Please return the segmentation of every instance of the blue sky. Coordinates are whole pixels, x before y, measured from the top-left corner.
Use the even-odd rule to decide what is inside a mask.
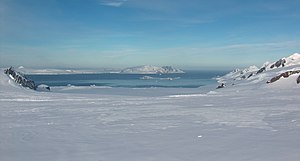
[[[252,65],[260,65],[267,60],[271,61],[300,51],[300,0],[294,0],[196,0],[0,0],[0,66],[21,66],[39,68],[101,68],[105,67],[120,68],[139,65],[170,65],[186,69],[227,69]]]

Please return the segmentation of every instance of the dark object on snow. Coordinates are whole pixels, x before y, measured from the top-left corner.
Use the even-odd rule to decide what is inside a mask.
[[[272,83],[280,79],[281,77],[281,75],[277,76],[276,76],[271,79],[272,80],[267,81],[268,85],[270,83]]]
[[[297,84],[299,84],[300,82],[300,74],[299,77],[297,79]]]
[[[275,63],[275,65],[277,68],[281,66],[284,67],[286,62],[286,60],[285,59],[281,59]]]
[[[300,73],[300,70],[295,70],[297,71],[289,71],[282,73],[279,75],[274,77],[269,81],[266,82],[268,83],[272,83],[278,80],[282,77],[287,78],[291,75]],[[298,79],[300,84],[300,79],[299,79],[300,75],[297,80],[297,84],[298,83]]]
[[[253,76],[253,73],[252,73],[246,78],[249,78]]]
[[[225,86],[225,84],[223,83],[217,87],[217,89],[222,88],[226,87]]]
[[[15,68],[11,67],[9,68],[4,70],[4,73],[8,75],[10,77],[17,83],[23,86],[23,87],[27,87],[31,89],[36,90],[36,86],[34,82],[34,81],[31,80],[27,78],[24,74],[19,72],[13,69]]]
[[[271,68],[277,67],[277,68],[281,66],[284,67],[286,62],[286,60],[285,59],[281,59],[279,60],[273,64],[272,64],[270,68],[273,69]]]
[[[266,67],[262,67],[262,68],[258,70],[256,74],[259,74],[265,71],[266,71]]]

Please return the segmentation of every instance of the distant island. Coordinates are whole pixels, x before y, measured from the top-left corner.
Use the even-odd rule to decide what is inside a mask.
[[[179,69],[175,68],[174,68],[171,66],[164,66],[160,67],[148,65],[142,65],[144,66],[139,66],[122,69],[120,73],[133,74],[160,74],[177,73],[183,73],[185,72]]]

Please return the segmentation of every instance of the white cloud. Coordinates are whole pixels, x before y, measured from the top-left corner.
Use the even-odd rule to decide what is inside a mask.
[[[101,5],[113,7],[120,7],[128,0],[101,0],[100,3]]]

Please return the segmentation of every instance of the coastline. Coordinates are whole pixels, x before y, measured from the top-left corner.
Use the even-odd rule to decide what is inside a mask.
[[[5,75],[0,73],[0,109],[1,113],[0,140],[0,155],[3,160],[27,161],[36,160],[101,160],[112,161],[116,160],[133,161],[143,160],[148,161],[155,160],[159,161],[174,160],[213,160],[218,159],[236,161],[245,160],[285,160],[296,161],[300,157],[298,152],[300,131],[299,86],[292,86],[288,88],[277,83],[273,84],[267,84],[263,81],[259,83],[246,85],[240,84],[226,88],[216,90],[214,86],[206,86],[205,89],[193,93],[189,88],[185,93],[176,89],[130,89],[118,88],[103,89],[88,93],[91,89],[85,91],[80,89],[65,91],[65,93],[53,92],[38,92],[23,88],[15,84]],[[286,79],[284,84],[292,83],[294,78]]]

